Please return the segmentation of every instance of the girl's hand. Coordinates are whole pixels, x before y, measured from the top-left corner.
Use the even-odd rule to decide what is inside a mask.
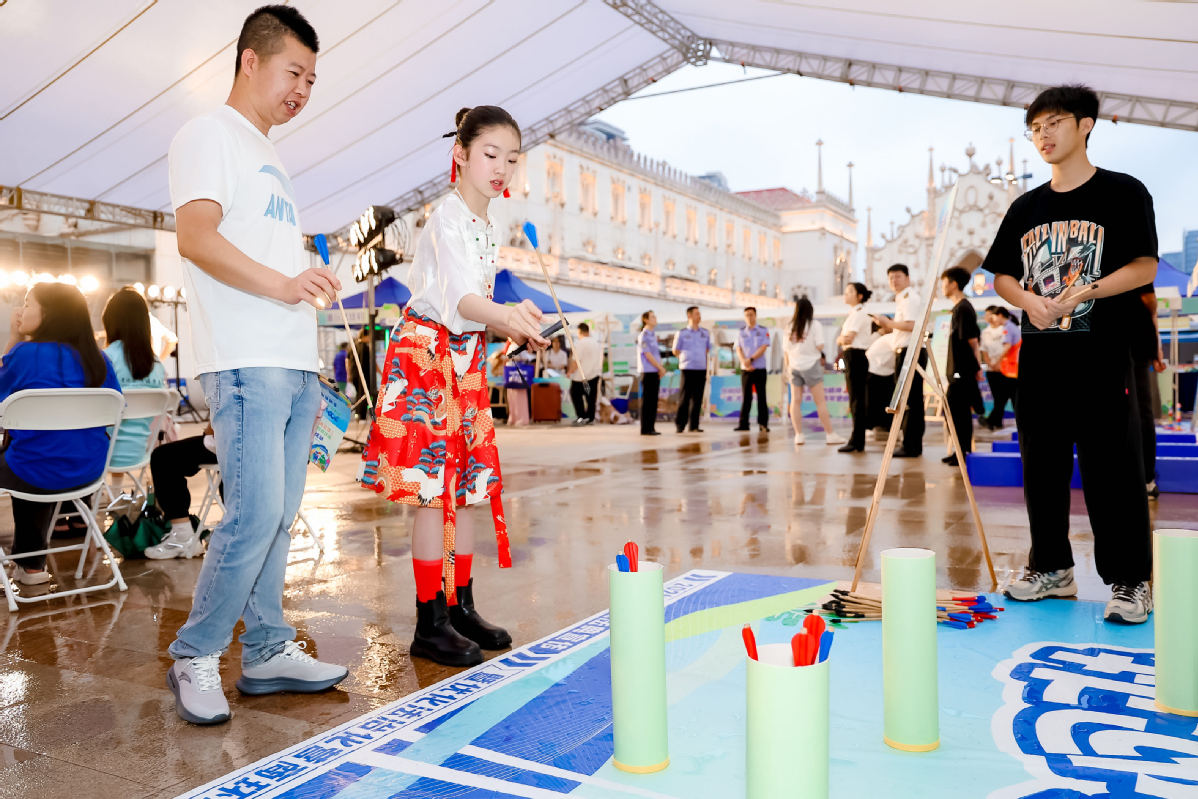
[[[549,342],[540,335],[540,321],[542,317],[542,313],[531,300],[524,300],[518,304],[509,307],[507,313],[504,324],[509,336],[518,344],[526,344],[530,349],[541,350],[549,347]]]

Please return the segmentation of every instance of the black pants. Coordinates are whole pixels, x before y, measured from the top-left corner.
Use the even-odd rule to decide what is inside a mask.
[[[1011,401],[1013,409],[1017,403],[1017,380],[1006,376],[997,371],[987,371],[986,376],[994,400],[992,409],[986,419],[993,427],[1002,426],[1007,401]]]
[[[657,413],[658,399],[660,384],[660,375],[655,372],[646,372],[640,376],[640,421],[642,434],[655,432],[655,424]]]
[[[869,422],[868,403],[868,361],[864,349],[852,348],[844,350],[846,388],[849,396],[849,406],[853,421],[853,426],[849,444],[863,449],[865,443],[865,437]]]
[[[922,442],[925,431],[924,390],[923,375],[912,366],[911,387],[903,420],[903,429],[902,450],[915,454],[922,454]],[[897,367],[900,371],[907,355],[907,348],[902,348],[895,353]],[[918,360],[918,365],[924,369],[927,365],[927,350],[922,348]]]
[[[595,417],[599,377],[597,376],[585,381],[571,381],[570,394],[576,417],[582,419],[593,421]]]
[[[946,392],[949,413],[962,453],[972,452],[973,426],[973,411],[984,414],[984,405],[978,384],[974,375],[951,379]]]
[[[1156,479],[1156,434],[1155,403],[1152,397],[1152,386],[1156,378],[1151,363],[1134,361],[1133,372],[1138,413],[1139,428],[1141,435],[1142,460],[1144,469],[1145,481],[1149,482]]]
[[[690,431],[698,430],[703,410],[703,398],[706,382],[706,369],[686,369],[681,371],[681,386],[680,397],[675,422],[677,430],[681,432],[689,425]]]
[[[54,514],[55,502],[37,502],[11,497],[14,523],[14,537],[11,555],[18,555],[23,552],[34,551],[47,548],[51,524]],[[59,493],[67,489],[47,489],[32,485],[15,474],[7,465],[3,453],[0,453],[0,488],[11,489],[28,493],[47,494]],[[45,564],[45,555],[14,559],[25,570],[42,570]],[[74,508],[73,503],[63,503],[65,508]]]
[[[886,407],[893,393],[895,382],[895,375],[880,376],[871,372],[868,376],[867,392],[868,414],[867,426],[874,429],[881,428],[889,431],[893,420],[890,414],[886,413]]]
[[[749,417],[754,391],[757,397],[757,419],[759,426],[768,428],[769,418],[769,408],[765,396],[767,377],[767,370],[763,368],[742,371],[741,376],[743,398],[739,416],[739,422],[738,429],[749,430]]]
[[[1067,358],[1040,359],[1025,346],[1020,356],[1019,397],[1016,413],[1024,475],[1024,490],[1031,531],[1030,567],[1044,572],[1072,567],[1074,563],[1068,538],[1074,444],[1090,523],[1093,532],[1096,569],[1105,583],[1135,584],[1151,578],[1150,522],[1143,467],[1139,413],[1129,355],[1070,363]]]
[[[202,464],[217,464],[217,456],[203,445],[203,436],[194,436],[158,446],[151,454],[150,466],[156,502],[167,520],[188,518],[191,498],[186,479],[199,473]]]

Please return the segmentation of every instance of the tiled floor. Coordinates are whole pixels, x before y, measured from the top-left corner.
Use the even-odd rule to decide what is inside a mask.
[[[178,720],[163,680],[169,662],[164,652],[187,613],[200,561],[129,561],[123,568],[130,589],[46,602],[0,617],[0,797],[169,797],[441,679],[452,671],[407,655],[414,619],[407,508],[393,507],[353,484],[357,457],[343,452],[327,475],[312,471],[303,506],[325,540],[325,555],[294,551],[285,603],[290,620],[320,658],[349,665],[350,677],[334,691],[312,696],[243,697],[233,688],[240,656],[236,642],[225,659],[225,686],[235,716],[229,724],[200,729]],[[505,503],[513,543],[514,569],[498,570],[493,539],[482,545],[475,565],[477,605],[487,617],[508,626],[519,645],[607,606],[605,566],[627,538],[640,541],[643,558],[663,561],[667,578],[697,567],[846,579],[851,573],[881,459],[882,444],[871,442],[866,454],[842,455],[815,439],[796,451],[785,428],[768,435],[735,433],[729,425],[712,422],[704,434],[673,434],[643,438],[631,427],[500,429],[506,488]],[[923,459],[894,461],[863,579],[878,580],[877,553],[890,546],[927,546],[937,550],[940,586],[981,590],[989,587],[961,479],[939,462],[941,433],[933,427]],[[1026,518],[1020,489],[979,488],[977,497],[1000,580],[1022,563],[1026,550]],[[1074,541],[1083,598],[1106,597],[1093,569],[1087,521],[1079,491],[1074,493]],[[1198,495],[1166,495],[1153,508],[1157,526],[1193,526],[1198,516]],[[11,514],[0,508],[0,541],[11,535]],[[56,571],[67,575],[75,561],[63,557]]]

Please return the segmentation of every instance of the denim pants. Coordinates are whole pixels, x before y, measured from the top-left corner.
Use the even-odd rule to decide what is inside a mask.
[[[224,484],[225,516],[212,534],[196,586],[191,613],[168,651],[176,659],[222,652],[231,644],[233,628],[241,617],[247,628],[241,637],[243,665],[256,665],[277,653],[297,632],[284,619],[282,602],[291,528],[304,490],[312,432],[321,401],[317,373],[280,368],[256,367],[201,374],[199,378],[211,411],[218,460]]]

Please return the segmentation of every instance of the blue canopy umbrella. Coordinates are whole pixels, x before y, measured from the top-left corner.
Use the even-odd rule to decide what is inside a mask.
[[[405,306],[411,296],[411,292],[404,284],[392,277],[386,277],[376,285],[374,292],[374,300],[376,308],[391,304],[401,307]],[[367,292],[363,292],[341,299],[345,308],[366,308]]]
[[[493,299],[496,303],[505,304],[515,304],[527,299],[532,300],[537,307],[543,312],[556,312],[551,295],[531,287],[519,279],[508,269],[502,269],[496,275]],[[580,312],[588,310],[575,304],[562,301],[561,306],[563,312]]]
[[[1153,287],[1159,288],[1169,286],[1176,287],[1184,298],[1185,297],[1190,279],[1190,275],[1177,268],[1169,261],[1162,258],[1159,263]]]

